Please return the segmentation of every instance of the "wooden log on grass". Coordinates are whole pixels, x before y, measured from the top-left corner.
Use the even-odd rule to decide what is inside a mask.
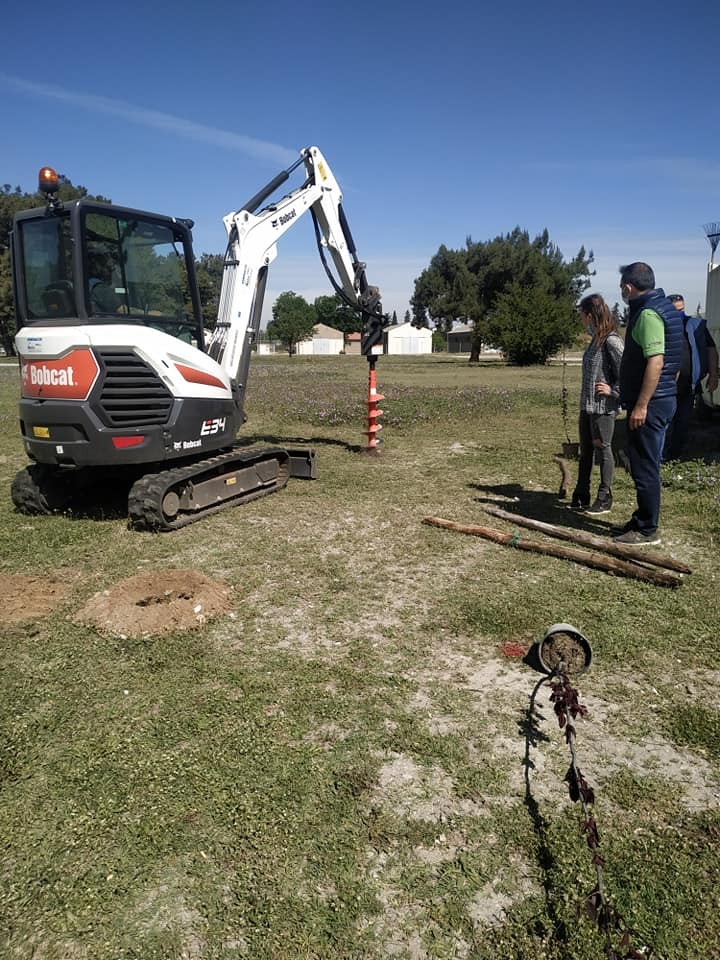
[[[422,523],[481,537],[499,544],[512,546],[521,550],[544,554],[579,563],[594,568],[658,585],[676,588],[682,584],[682,577],[675,573],[662,571],[629,561],[613,557],[603,553],[579,550],[571,547],[520,538],[517,533],[507,534],[495,529],[473,524],[463,524],[436,517],[425,517]]]
[[[692,572],[689,566],[665,554],[653,551],[649,553],[641,548],[616,543],[605,538],[583,531],[561,527],[529,518],[496,507],[486,506],[484,512],[524,527],[542,532],[549,536],[585,545],[616,556],[688,574]]]

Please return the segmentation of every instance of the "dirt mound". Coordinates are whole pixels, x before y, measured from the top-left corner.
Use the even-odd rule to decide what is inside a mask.
[[[211,618],[230,611],[234,607],[233,590],[229,585],[211,580],[195,570],[167,569],[150,573],[137,575],[93,596],[75,618],[76,622],[95,627],[101,630],[125,636],[141,636],[197,628]]]
[[[67,582],[59,582],[43,577],[6,574],[0,574],[0,606],[4,622],[18,622],[42,617],[53,611],[63,602],[70,591],[72,585]]]

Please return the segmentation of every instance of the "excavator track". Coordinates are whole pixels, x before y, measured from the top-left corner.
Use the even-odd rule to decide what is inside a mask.
[[[40,464],[31,464],[16,474],[11,487],[11,496],[14,504],[19,511],[27,515],[49,515],[63,510],[70,500],[71,490],[65,481],[65,477],[57,467]]]
[[[158,532],[175,530],[224,509],[242,504],[282,489],[291,475],[291,458],[288,450],[272,447],[234,449],[214,457],[144,476],[132,486],[128,499],[129,525],[135,529]]]

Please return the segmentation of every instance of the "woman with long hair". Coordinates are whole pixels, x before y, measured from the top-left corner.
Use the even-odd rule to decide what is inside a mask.
[[[579,307],[581,318],[591,336],[591,340],[582,357],[582,380],[579,419],[579,458],[578,477],[570,507],[595,515],[607,513],[612,507],[612,487],[614,476],[614,460],[611,446],[617,412],[620,408],[619,393],[619,375],[624,343],[617,333],[612,315],[603,297],[592,293],[581,301]],[[594,461],[598,463],[600,470],[600,484],[596,500],[590,505],[591,475]]]

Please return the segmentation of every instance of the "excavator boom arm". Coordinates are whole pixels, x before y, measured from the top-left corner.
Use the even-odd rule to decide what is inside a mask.
[[[251,350],[259,328],[268,268],[277,255],[277,241],[309,210],[315,223],[321,255],[327,250],[331,256],[340,284],[333,281],[337,294],[363,312],[365,343],[378,340],[383,321],[379,290],[367,283],[364,263],[359,261],[342,205],[342,195],[339,185],[318,147],[310,147],[301,151],[298,161],[274,178],[238,211],[227,215],[224,220],[228,238],[217,324],[210,339],[208,353],[219,363],[242,396],[246,387]],[[304,184],[279,200],[255,212],[289,177],[300,164],[304,164],[307,176]],[[371,344],[366,352],[379,352]]]

